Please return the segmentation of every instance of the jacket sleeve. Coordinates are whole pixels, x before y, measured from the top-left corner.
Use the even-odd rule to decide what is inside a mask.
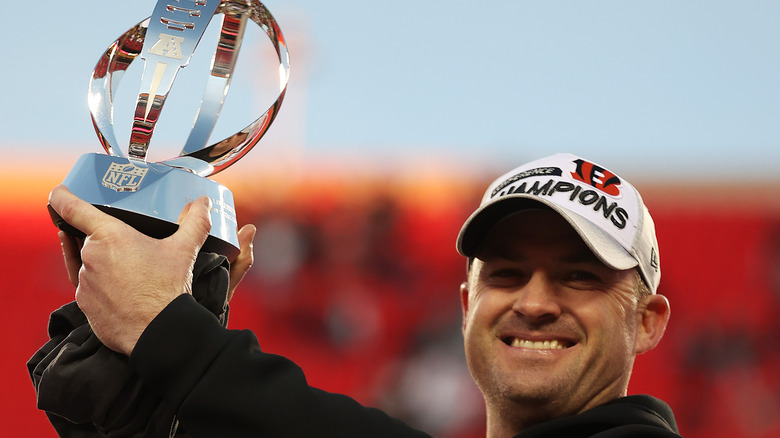
[[[180,427],[194,437],[259,437],[301,436],[336,437],[428,437],[425,433],[418,431],[377,409],[364,407],[347,396],[325,392],[309,386],[301,369],[287,358],[262,352],[255,335],[249,330],[240,331],[224,329],[214,315],[200,305],[189,295],[182,295],[172,302],[155,318],[142,335],[130,357],[130,365],[140,377],[176,409]]]

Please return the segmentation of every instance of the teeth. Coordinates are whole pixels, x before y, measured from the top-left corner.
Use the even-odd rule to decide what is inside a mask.
[[[546,350],[557,350],[565,348],[563,344],[556,340],[534,341],[526,340],[517,338],[513,338],[510,346],[529,349]]]

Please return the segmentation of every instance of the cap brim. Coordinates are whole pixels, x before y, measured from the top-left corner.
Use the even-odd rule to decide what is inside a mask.
[[[460,254],[472,258],[489,231],[503,219],[512,214],[527,210],[537,209],[543,206],[553,210],[559,214],[569,223],[595,255],[608,267],[618,270],[624,270],[636,267],[638,262],[622,245],[600,228],[578,214],[568,210],[546,199],[526,194],[513,194],[500,197],[481,206],[466,220],[459,234],[457,242],[457,249]]]

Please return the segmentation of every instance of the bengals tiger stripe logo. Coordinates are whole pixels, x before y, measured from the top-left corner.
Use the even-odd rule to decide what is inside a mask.
[[[574,179],[585,183],[609,195],[616,197],[620,195],[620,190],[621,180],[614,174],[608,170],[595,164],[581,159],[573,161],[577,166],[576,170],[570,174]]]

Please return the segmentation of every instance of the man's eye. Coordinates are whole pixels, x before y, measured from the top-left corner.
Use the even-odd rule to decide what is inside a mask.
[[[495,271],[492,275],[494,276],[503,277],[509,277],[516,276],[520,275],[520,271],[519,271],[515,269],[503,269]]]
[[[515,269],[499,269],[490,273],[489,277],[491,281],[498,283],[506,283],[520,281],[524,278],[524,274],[522,271]]]
[[[576,271],[572,271],[567,274],[567,280],[574,282],[599,282],[600,278],[597,274],[589,271],[582,271],[578,270]]]

